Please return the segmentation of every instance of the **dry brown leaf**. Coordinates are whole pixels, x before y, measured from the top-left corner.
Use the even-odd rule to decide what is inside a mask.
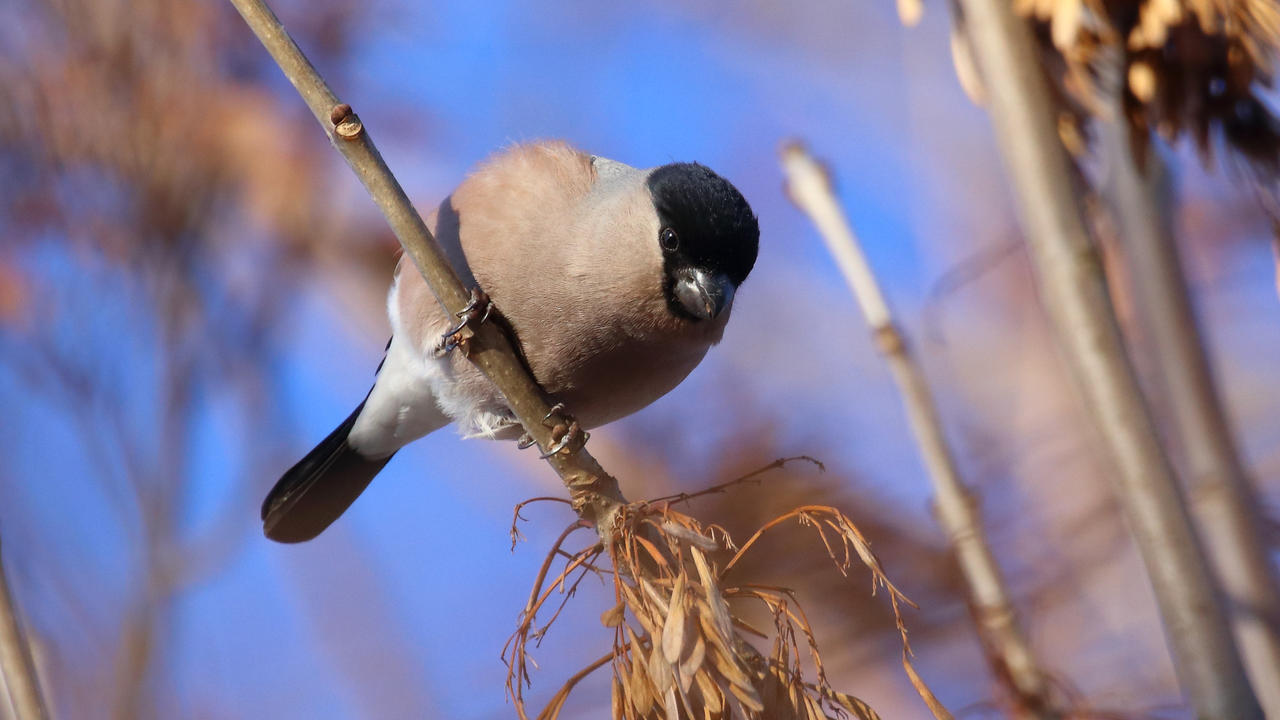
[[[706,617],[699,615],[699,622],[703,631],[702,635],[709,641],[706,656],[720,675],[731,683],[744,686],[752,684],[750,678],[733,659],[735,656],[724,639]]]
[[[700,670],[705,659],[706,644],[702,634],[696,634],[689,656],[678,665],[679,683],[683,692],[688,693],[695,675]]]
[[[601,622],[604,627],[617,627],[621,625],[625,616],[625,603],[619,602],[616,606],[604,612],[601,616]]]
[[[702,552],[695,548],[691,548],[690,553],[698,572],[705,595],[706,607],[709,611],[709,619],[719,637],[726,638],[731,637],[733,624],[726,602],[716,580],[715,575]]]
[[[832,692],[828,695],[834,703],[851,714],[855,720],[881,720],[880,716],[866,703],[858,698],[847,694],[836,692]]]
[[[666,693],[674,686],[673,669],[665,659],[661,648],[656,643],[651,649],[646,670],[649,677],[653,684],[657,696],[665,697]]]
[[[668,689],[664,697],[665,719],[680,718],[679,705],[674,687]]]
[[[703,669],[695,674],[695,680],[705,713],[711,716],[716,716],[724,712],[726,708],[724,695],[718,684],[713,680],[709,671]]]
[[[808,694],[800,693],[799,698],[803,704],[809,720],[828,720],[826,713],[823,710],[820,703]]]
[[[777,666],[770,666],[765,670],[760,679],[759,686],[759,693],[765,706],[769,709],[770,715],[780,720],[789,720],[794,717],[793,707],[789,696],[787,685],[779,676],[779,672]]]
[[[639,582],[645,594],[651,603],[656,614],[664,617],[670,612],[668,599],[660,592],[656,589],[652,582],[646,577],[640,577]]]
[[[721,549],[720,544],[714,539],[677,523],[668,521],[661,524],[662,531],[669,536],[684,542],[692,548],[700,549],[709,552]]]
[[[656,693],[651,680],[647,677],[646,668],[640,648],[641,644],[629,627],[628,634],[631,639],[630,646],[631,671],[628,680],[627,690],[633,707],[639,715],[647,715],[651,708]]]
[[[611,718],[621,718],[625,717],[626,713],[624,708],[625,702],[624,696],[625,692],[620,681],[616,675],[613,678],[611,689]]]
[[[634,535],[634,540],[641,545],[655,562],[664,568],[668,568],[669,565],[666,559],[656,546],[646,539],[638,535]]]
[[[677,577],[670,603],[670,609],[664,623],[662,638],[662,648],[665,659],[673,665],[678,661],[684,648],[686,624],[684,591],[685,592],[686,575],[682,571]]]
[[[743,707],[747,710],[758,713],[764,710],[764,706],[754,688],[749,685],[744,687],[735,683],[729,685],[729,690]]]

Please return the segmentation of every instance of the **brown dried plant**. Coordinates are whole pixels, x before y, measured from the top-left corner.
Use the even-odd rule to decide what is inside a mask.
[[[1049,41],[1043,44],[1046,52],[1061,54],[1063,88],[1094,115],[1105,115],[1107,82],[1098,78],[1109,47],[1121,56],[1124,118],[1133,128],[1135,138],[1144,139],[1153,131],[1171,142],[1186,136],[1193,141],[1207,164],[1219,144],[1230,151],[1229,159],[1242,163],[1260,186],[1274,185],[1280,172],[1280,124],[1259,96],[1272,84],[1276,49],[1280,44],[1280,5],[1273,0],[1152,0],[1136,3],[1066,0],[1055,3],[1019,2],[1023,14],[1049,23]],[[1134,146],[1135,153],[1144,151],[1145,142]],[[1064,13],[1077,20],[1060,20]],[[1046,5],[1054,5],[1046,16]]]
[[[1109,116],[1113,82],[1105,77],[1114,56],[1118,60],[1124,117],[1134,131],[1136,154],[1146,152],[1146,138],[1154,132],[1170,142],[1186,137],[1193,141],[1207,165],[1220,147],[1230,165],[1243,170],[1273,215],[1280,211],[1276,198],[1280,181],[1280,120],[1262,98],[1273,88],[1276,56],[1280,48],[1280,1],[1267,0],[1014,0],[1014,10],[1036,26],[1041,57],[1062,102],[1058,129],[1062,142],[1078,157],[1090,151],[1089,119]],[[978,103],[985,101],[985,91],[957,7],[957,25],[952,37],[953,60],[963,88]]]
[[[730,580],[727,575],[769,531],[793,521],[816,532],[825,552],[840,573],[847,576],[856,558],[872,573],[872,592],[886,590],[903,644],[902,661],[912,683],[938,719],[951,718],[914,669],[901,605],[916,606],[889,580],[865,537],[845,514],[830,506],[802,505],[769,520],[739,546],[723,526],[702,523],[672,506],[734,487],[793,461],[821,462],[805,455],[777,460],[737,479],[694,493],[674,495],[623,506],[607,547],[599,542],[570,554],[562,548],[572,533],[588,526],[580,521],[571,525],[555,540],[536,578],[518,626],[502,652],[508,667],[507,689],[521,720],[529,720],[523,691],[530,683],[528,646],[545,635],[588,574],[611,577],[616,604],[601,615],[602,624],[613,631],[612,649],[569,679],[536,717],[540,720],[556,720],[574,688],[591,673],[609,664],[612,670],[612,717],[616,720],[699,718],[764,718],[818,720],[851,717],[861,720],[877,720],[879,716],[866,702],[831,688],[812,626],[794,592],[786,587]],[[762,606],[774,620],[772,634],[756,629],[732,609],[748,602]],[[563,597],[547,622],[538,626],[537,618],[557,592]],[[517,506],[512,528],[514,546],[521,507],[537,498]],[[747,638],[770,642],[767,655]],[[558,558],[562,563],[558,573],[546,582]],[[803,671],[811,665],[811,680]]]

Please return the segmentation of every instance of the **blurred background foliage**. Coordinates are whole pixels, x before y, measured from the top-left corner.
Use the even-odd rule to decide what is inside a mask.
[[[273,546],[260,536],[256,505],[277,476],[364,396],[387,334],[383,302],[398,246],[292,91],[228,4],[138,0],[14,0],[0,8],[0,505],[6,569],[29,626],[57,718],[507,717],[499,655],[547,543],[570,518],[551,505],[526,511],[528,543],[508,552],[510,507],[528,496],[557,493],[557,480],[530,454],[441,433],[405,451],[334,530],[302,547]],[[893,580],[922,606],[908,617],[920,669],[944,702],[963,717],[996,717],[1003,698],[985,663],[947,547],[928,510],[928,485],[888,376],[816,235],[782,195],[774,148],[783,137],[802,136],[839,171],[841,196],[924,361],[1035,648],[1063,695],[1124,717],[1184,717],[1147,584],[1105,482],[1108,467],[1055,351],[1020,247],[985,116],[966,99],[954,75],[942,8],[906,31],[889,3],[656,2],[612,7],[584,0],[410,3],[289,0],[274,8],[340,95],[355,106],[420,208],[437,203],[475,162],[512,141],[555,136],[637,166],[696,158],[741,187],[762,220],[762,254],[723,343],[685,384],[648,410],[593,434],[593,450],[633,499],[710,486],[789,454],[817,455],[831,471],[789,467],[743,489],[697,501],[693,512],[742,536],[800,500],[841,506],[868,535]],[[1197,162],[1194,145],[1158,149],[1180,160],[1178,223],[1199,311],[1246,459],[1269,504],[1280,470],[1280,338],[1269,222],[1231,173]],[[860,577],[839,578],[800,529],[735,572],[797,588],[819,632],[833,685],[868,700],[885,718],[925,714],[901,670],[891,614]],[[586,584],[574,611],[535,653],[534,699],[607,647],[597,614],[613,603]],[[599,718],[609,700],[601,682],[575,695],[567,715]]]

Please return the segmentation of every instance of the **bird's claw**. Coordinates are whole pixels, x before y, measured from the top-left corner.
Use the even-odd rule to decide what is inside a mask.
[[[468,303],[454,315],[459,321],[443,334],[438,344],[440,352],[446,353],[463,344],[466,341],[458,336],[466,328],[482,324],[488,320],[494,310],[494,305],[487,294],[477,286],[471,288]]]
[[[545,459],[573,446],[582,447],[591,435],[584,431],[576,419],[564,412],[566,406],[561,402],[557,402],[549,408],[541,421],[546,425],[552,427],[554,442],[540,457]],[[534,446],[537,442],[530,433],[526,432],[517,440],[517,447],[522,450]],[[562,417],[560,422],[551,423],[552,418],[558,414]]]
[[[565,406],[563,402],[557,402],[548,409],[542,420],[544,424],[553,417],[556,413],[560,413],[565,410]]]
[[[547,459],[576,444],[577,448],[583,446],[589,438],[590,434],[582,429],[577,421],[571,419],[568,426],[564,428],[562,433],[553,445],[540,455],[540,459]]]
[[[468,303],[459,312],[455,313],[455,317],[469,319],[478,312],[482,314],[478,322],[483,323],[489,318],[494,306],[488,295],[479,286],[475,286],[470,289]]]
[[[540,454],[540,458],[545,459],[551,457],[564,450],[574,446],[581,447],[589,438],[590,434],[584,431],[576,419],[564,412],[565,408],[564,403],[557,402],[549,408],[541,421],[546,425],[552,427],[553,436],[555,440],[545,453]],[[517,448],[523,450],[533,446],[537,442],[530,433],[526,432],[517,440]],[[559,413],[563,422],[550,423],[551,419]]]

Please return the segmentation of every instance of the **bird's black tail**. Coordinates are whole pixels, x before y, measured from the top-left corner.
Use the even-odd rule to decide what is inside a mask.
[[[264,500],[262,514],[265,535],[272,540],[284,543],[298,543],[314,538],[340,516],[355,500],[392,456],[375,459],[366,458],[347,444],[348,436],[364,405],[363,401],[349,417],[303,458],[282,476]]]

